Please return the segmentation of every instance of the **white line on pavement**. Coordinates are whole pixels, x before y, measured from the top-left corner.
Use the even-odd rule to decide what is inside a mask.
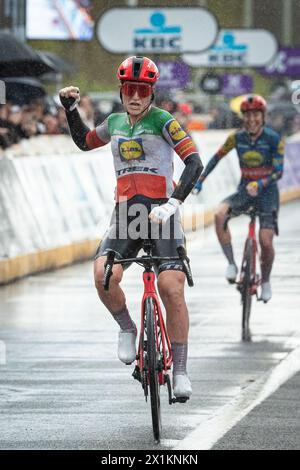
[[[221,439],[224,435],[240,421],[253,409],[260,404],[277,390],[282,385],[300,370],[300,345],[296,349],[289,354],[274,368],[260,379],[242,391],[239,396],[223,407],[214,415],[200,425],[178,444],[172,449],[181,450],[208,450],[212,448],[217,441]]]

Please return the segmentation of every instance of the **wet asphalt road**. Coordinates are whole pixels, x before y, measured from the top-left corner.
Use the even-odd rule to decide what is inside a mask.
[[[144,402],[140,385],[130,377],[134,367],[121,364],[116,357],[117,327],[98,300],[93,285],[92,266],[90,262],[53,272],[30,277],[0,289],[0,449],[97,449],[101,450],[126,449],[170,449],[176,447],[199,426],[210,422],[213,417],[254,385],[259,383],[300,345],[300,323],[299,318],[300,296],[300,202],[294,202],[282,208],[280,219],[281,235],[276,241],[277,256],[273,278],[274,298],[267,306],[255,302],[252,320],[253,341],[250,345],[240,342],[240,299],[234,287],[227,285],[223,277],[226,265],[216,241],[213,228],[207,229],[202,245],[198,235],[193,235],[188,245],[196,287],[185,292],[190,311],[190,329],[189,372],[193,385],[193,397],[186,405],[168,405],[166,392],[162,390],[163,424],[163,440],[158,447],[152,440],[150,405]],[[214,448],[300,448],[299,409],[299,395],[300,375],[295,375],[292,379],[218,439]],[[128,297],[128,305],[135,320],[139,323],[139,304],[142,292],[142,269],[133,266],[125,275],[124,287]],[[239,261],[247,228],[245,218],[232,222],[237,258]],[[6,350],[6,365],[4,359],[4,346]],[[198,443],[201,449],[201,434]]]
[[[300,450],[300,445],[300,373],[297,373],[265,401],[257,407],[227,433],[212,449],[215,450]]]

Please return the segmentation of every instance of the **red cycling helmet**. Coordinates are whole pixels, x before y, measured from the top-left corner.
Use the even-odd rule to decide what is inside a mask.
[[[245,97],[241,103],[240,108],[240,110],[243,114],[247,111],[253,110],[257,110],[261,111],[265,113],[267,106],[267,104],[265,100],[262,96],[258,95],[250,95],[246,97]]]
[[[153,61],[146,57],[132,56],[123,61],[119,67],[117,73],[117,77],[121,82],[128,81],[132,81],[145,82],[151,84],[155,84],[159,77],[159,72],[157,67]]]

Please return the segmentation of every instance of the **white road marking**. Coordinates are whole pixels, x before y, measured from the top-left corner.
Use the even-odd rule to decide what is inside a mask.
[[[162,439],[160,443],[161,443],[162,446],[170,448],[176,448],[176,447],[181,441],[178,439]]]
[[[219,440],[251,411],[271,395],[282,385],[300,370],[300,345],[296,349],[285,357],[277,366],[267,373],[260,379],[242,391],[239,395],[227,405],[221,408],[212,418],[207,420],[200,425],[178,444],[172,449],[181,450],[210,450],[218,440]]]

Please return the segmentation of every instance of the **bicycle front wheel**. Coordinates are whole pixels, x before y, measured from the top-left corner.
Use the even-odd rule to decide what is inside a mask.
[[[251,309],[252,303],[252,294],[251,290],[252,284],[252,262],[253,258],[252,241],[247,239],[245,250],[245,256],[243,266],[243,275],[242,298],[242,303],[243,307],[242,312],[242,341],[251,341],[250,320]]]
[[[152,420],[154,439],[158,442],[160,441],[161,429],[161,419],[160,396],[160,391],[158,371],[158,347],[156,339],[155,310],[155,306],[153,298],[150,297],[145,300],[145,312],[147,336],[147,358],[149,381],[150,396],[151,406]]]

